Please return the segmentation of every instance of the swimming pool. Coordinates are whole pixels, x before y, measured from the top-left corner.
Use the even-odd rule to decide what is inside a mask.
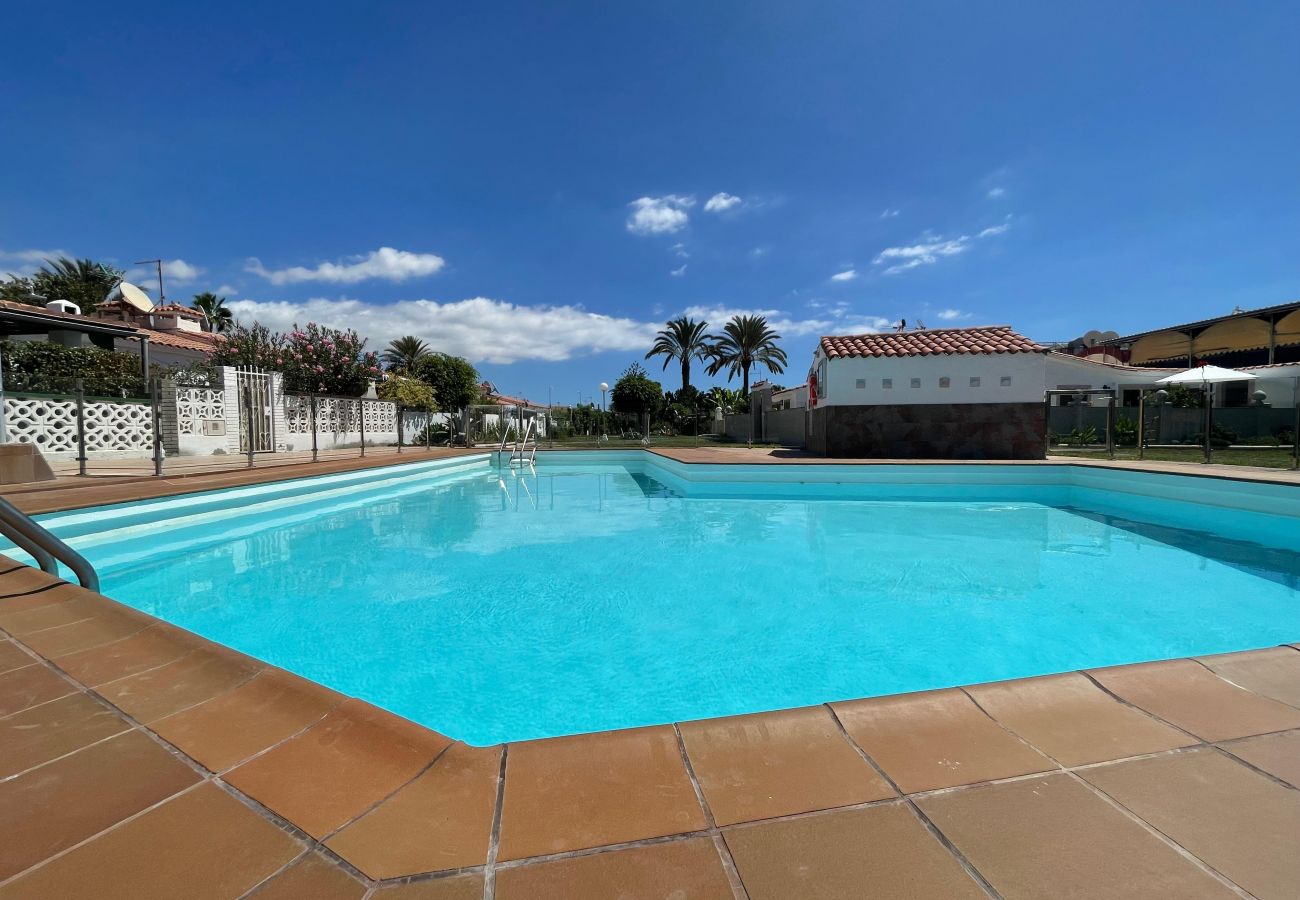
[[[1300,488],[1072,466],[976,465],[686,465],[648,452],[540,453],[536,472],[501,469],[486,454],[40,516],[99,567],[105,594],[193,631],[476,745],[765,710],[1114,664],[1270,646],[1300,635]]]

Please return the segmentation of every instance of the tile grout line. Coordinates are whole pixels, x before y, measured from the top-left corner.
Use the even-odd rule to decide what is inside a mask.
[[[1002,896],[992,884],[974,865],[947,835],[924,813],[910,796],[903,792],[895,781],[849,733],[832,704],[826,702],[825,706],[843,737],[859,755],[885,782],[888,786],[898,794],[905,808],[909,809],[923,827],[949,854],[972,880],[993,900],[1002,900]]]
[[[432,759],[408,779],[404,781],[391,791],[361,811],[326,833],[318,839],[318,843],[323,844],[394,797],[398,793],[413,783],[432,769],[448,750],[459,742],[449,739],[449,743],[436,753]],[[319,719],[310,726],[302,731],[307,731],[319,723]]]
[[[502,747],[501,758],[498,771],[497,786],[492,822],[489,834],[489,846],[485,862],[484,887],[483,900],[494,900],[496,874],[500,843],[500,837],[503,814],[509,748],[511,744],[505,743]]]
[[[1187,657],[1187,658],[1226,683],[1252,694],[1262,699],[1277,703],[1294,710],[1300,710],[1300,707],[1282,700],[1267,695],[1247,686],[1234,681],[1226,675],[1219,672],[1197,657]],[[1252,651],[1237,651],[1243,653],[1247,653]],[[1266,650],[1275,648],[1262,648]]]
[[[1082,670],[1078,672],[1089,680],[1093,685],[1124,706],[1131,708],[1148,717],[1189,737],[1196,743],[1205,743],[1204,739],[1189,730],[1146,709],[1128,700],[1112,690],[1097,678],[1093,676],[1090,670]]]
[[[1041,754],[1059,768],[1059,774],[1065,775],[1091,793],[1110,805],[1133,822],[1225,886],[1245,897],[1253,897],[1223,874],[1115,799],[1062,763],[1058,759],[1020,735],[991,714],[963,687],[962,691],[980,711],[1005,732],[1031,749]],[[1185,752],[1190,748],[1175,748],[1175,752]]]
[[[254,885],[238,895],[238,900],[245,900],[295,865],[300,861],[308,857],[312,852],[311,848],[304,848],[302,852],[292,858],[282,866]]]
[[[749,900],[749,894],[738,867],[722,833],[700,784],[692,762],[690,758],[678,723],[674,722],[672,726],[681,758],[689,781],[705,817],[707,828],[736,900]]]
[[[1275,775],[1257,766],[1227,749],[1216,744],[1211,743],[1206,746],[1220,754],[1224,755],[1230,760],[1266,778],[1284,788],[1291,791],[1300,791],[1300,786],[1294,785]]]

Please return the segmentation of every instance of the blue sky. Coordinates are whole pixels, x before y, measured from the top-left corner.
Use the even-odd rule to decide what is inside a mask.
[[[171,299],[211,288],[227,295],[241,317],[284,327],[296,319],[355,327],[378,345],[407,331],[473,360],[503,391],[571,403],[640,358],[659,322],[685,310],[719,324],[731,310],[768,310],[792,358],[785,383],[802,380],[817,335],[877,329],[901,317],[937,326],[1009,323],[1036,339],[1065,340],[1095,328],[1126,332],[1300,298],[1300,3],[711,3],[377,4],[20,4],[7,11],[6,63],[0,70],[0,270],[27,271],[43,252],[118,260],[169,259]]]

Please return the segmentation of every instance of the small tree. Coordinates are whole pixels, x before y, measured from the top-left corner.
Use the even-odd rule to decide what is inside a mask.
[[[210,332],[223,333],[230,331],[234,324],[232,312],[226,304],[226,298],[218,296],[211,292],[203,292],[195,295],[191,305],[203,313]]]
[[[273,331],[258,322],[248,326],[238,325],[229,331],[213,350],[211,358],[214,365],[223,366],[245,366],[283,371],[285,363],[285,339],[283,334]]]
[[[378,357],[373,353],[364,351],[365,340],[351,329],[339,330],[309,322],[305,328],[300,329],[296,324],[285,340],[284,353],[277,365],[284,373],[285,390],[296,392],[317,392],[343,396],[359,396],[380,373]]]
[[[411,372],[418,361],[429,354],[430,350],[426,342],[414,335],[406,335],[390,342],[385,350],[380,354],[381,358],[390,370],[402,372]]]
[[[432,353],[420,358],[415,364],[412,373],[415,377],[431,386],[438,401],[444,411],[459,410],[474,403],[478,399],[480,378],[474,367],[465,359],[442,353]]]
[[[427,410],[433,412],[438,411],[434,390],[432,386],[415,378],[398,376],[389,378],[378,385],[377,392],[380,399],[393,401],[404,407]]]
[[[636,414],[653,413],[661,404],[663,396],[662,386],[657,382],[650,379],[642,366],[634,362],[627,368],[614,385],[611,396],[612,406],[615,411]]]

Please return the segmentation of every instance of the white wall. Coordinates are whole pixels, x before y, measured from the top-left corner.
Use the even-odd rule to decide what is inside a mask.
[[[1020,403],[1042,401],[1045,382],[1045,359],[1042,353],[1014,354],[954,354],[902,357],[858,357],[827,360],[826,384],[817,401],[817,406],[838,405]],[[948,387],[941,387],[941,378],[948,378]],[[972,386],[971,378],[979,378],[979,386]],[[892,387],[884,387],[884,379],[892,380]],[[1010,385],[1001,384],[1004,377],[1010,377]],[[912,379],[919,379],[919,387],[912,387]],[[823,357],[819,349],[816,358],[818,365]]]

